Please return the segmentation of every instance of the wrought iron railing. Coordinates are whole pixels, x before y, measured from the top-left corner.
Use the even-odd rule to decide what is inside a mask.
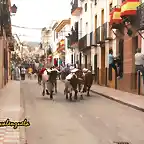
[[[140,30],[144,30],[144,3],[143,3],[137,7],[137,14],[136,27]]]
[[[105,40],[104,33],[104,29],[105,31],[104,27],[104,23],[100,28],[100,34],[101,32],[100,36],[101,34],[100,41],[104,41]]]
[[[100,41],[100,28],[99,26],[96,30],[96,43],[99,43]]]
[[[79,50],[82,50],[87,47],[87,35],[86,35],[80,39],[79,42]]]
[[[93,43],[92,44],[93,39],[93,32],[91,32],[90,35],[90,47]]]
[[[108,36],[108,23],[107,22],[103,24],[104,32],[104,39],[106,40]]]

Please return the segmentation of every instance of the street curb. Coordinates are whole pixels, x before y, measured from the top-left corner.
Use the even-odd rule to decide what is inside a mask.
[[[138,106],[125,102],[116,98],[111,97],[107,95],[97,92],[93,90],[89,90],[92,92],[99,95],[111,100],[112,100],[119,103],[130,107],[137,110],[144,112],[144,108],[142,108]]]
[[[92,92],[99,95],[111,100],[112,100],[119,103],[127,106],[140,111],[143,112],[144,112],[144,108],[142,108],[138,106],[128,103],[113,97],[111,97],[105,94],[98,92],[97,92],[93,90],[89,90]],[[61,80],[61,82],[65,83],[64,82],[64,81]]]

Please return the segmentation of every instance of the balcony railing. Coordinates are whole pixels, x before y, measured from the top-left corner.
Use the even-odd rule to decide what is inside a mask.
[[[78,42],[78,21],[77,23],[76,21],[74,30],[72,30],[71,40],[71,44]]]
[[[100,41],[104,41],[105,40],[104,33],[104,29],[105,31],[104,27],[104,23],[100,28],[100,32],[101,38],[100,36]]]
[[[96,43],[97,45],[100,41],[100,28],[99,26],[96,30]]]
[[[144,30],[144,3],[141,4],[141,5],[137,7],[137,14],[136,27],[140,30]]]
[[[87,46],[87,35],[86,35],[80,39],[79,42],[79,50],[82,50],[86,48]]]
[[[103,24],[104,32],[104,40],[111,40],[112,38],[110,28],[110,26],[109,22],[107,22]]]
[[[90,47],[93,43],[93,32],[91,32],[90,35]]]

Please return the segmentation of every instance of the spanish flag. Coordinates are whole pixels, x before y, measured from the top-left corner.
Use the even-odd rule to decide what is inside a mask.
[[[139,0],[126,0],[122,3],[121,10],[121,16],[120,14],[121,17],[126,16],[136,15],[136,12],[137,8],[140,4]]]

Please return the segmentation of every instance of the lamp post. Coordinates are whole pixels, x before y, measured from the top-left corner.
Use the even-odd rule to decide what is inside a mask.
[[[16,14],[17,10],[17,7],[14,3],[13,6],[11,8],[11,13]]]

